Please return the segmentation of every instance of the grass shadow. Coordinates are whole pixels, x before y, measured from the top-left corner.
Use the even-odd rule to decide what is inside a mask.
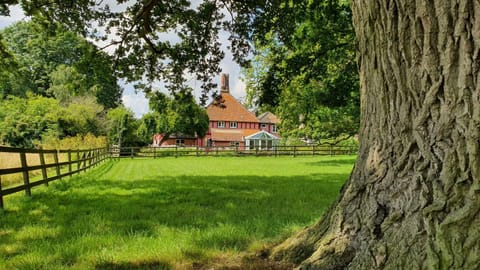
[[[133,263],[129,262],[121,263],[116,263],[108,262],[106,263],[102,263],[98,264],[95,266],[95,270],[169,270],[173,269],[172,266],[166,263],[160,262],[143,262]]]
[[[334,159],[329,159],[319,160],[312,162],[307,162],[308,165],[313,166],[343,166],[350,165],[354,164],[357,158],[356,156],[343,156],[345,157]]]

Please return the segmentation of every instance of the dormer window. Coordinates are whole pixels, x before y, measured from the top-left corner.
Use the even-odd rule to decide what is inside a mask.
[[[277,127],[276,125],[272,125],[272,131],[273,133],[277,133],[278,132]]]
[[[230,121],[230,128],[237,128],[237,122],[232,121],[231,123]]]
[[[218,128],[225,128],[225,122],[223,121],[218,121],[218,126],[217,124]]]
[[[267,125],[263,123],[260,125],[261,129],[266,129]]]

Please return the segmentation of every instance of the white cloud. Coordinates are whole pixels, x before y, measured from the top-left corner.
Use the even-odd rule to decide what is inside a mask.
[[[122,100],[125,107],[130,108],[134,113],[136,118],[140,118],[149,111],[148,99],[146,99],[144,93],[142,92],[135,93],[135,92],[132,85],[124,85],[125,89],[125,90],[122,96]]]

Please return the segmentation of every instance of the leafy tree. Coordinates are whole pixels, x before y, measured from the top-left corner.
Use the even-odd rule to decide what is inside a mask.
[[[71,100],[67,107],[62,108],[62,113],[59,118],[59,126],[62,133],[60,137],[73,137],[78,135],[83,136],[90,134],[97,136],[101,135],[105,135],[105,125],[104,108],[96,102],[95,98],[82,96],[84,97],[77,97]]]
[[[58,66],[54,71],[50,73],[50,78],[51,84],[47,92],[51,94],[63,104],[67,104],[76,96],[83,96],[87,94],[86,78],[81,74],[73,67],[70,67],[62,64]]]
[[[261,29],[257,34],[257,53],[252,61],[252,66],[244,71],[247,82],[247,94],[250,104],[264,110],[274,110],[282,120],[281,130],[284,137],[308,138],[321,142],[326,139],[335,143],[358,133],[359,118],[358,79],[354,50],[354,36],[351,24],[351,13],[349,5],[340,1],[313,1],[307,2],[297,1],[297,6],[292,5],[281,10],[278,15],[290,17],[297,23],[285,28],[281,25],[273,24],[267,30]],[[280,19],[274,16],[274,20]]]
[[[103,107],[97,104],[94,98],[82,97],[75,98],[67,107],[63,107],[57,99],[49,98],[28,94],[26,98],[22,98],[10,96],[0,102],[2,110],[0,110],[0,141],[2,144],[19,147],[32,147],[44,140],[61,139],[65,137],[84,136],[88,134],[100,135],[104,134],[103,120]]]
[[[196,102],[191,92],[185,91],[180,91],[175,97],[171,98],[160,92],[152,92],[150,95],[150,108],[154,113],[147,114],[142,118],[141,131],[142,136],[146,139],[149,135],[150,141],[152,135],[156,133],[160,133],[164,135],[162,141],[166,141],[172,134],[204,137],[208,129],[209,121],[208,116],[205,109],[201,108]]]
[[[162,116],[162,115],[156,112],[150,112],[143,115],[140,121],[140,124],[138,128],[137,133],[139,137],[144,144],[149,144],[153,141],[152,140],[153,135],[159,133],[161,129],[158,125],[159,120]]]
[[[95,48],[92,44],[76,34],[67,31],[57,24],[46,30],[41,24],[33,22],[19,22],[1,31],[7,46],[18,66],[14,72],[5,73],[0,78],[0,92],[5,96],[10,95],[25,96],[27,91],[46,96],[57,95],[62,99],[74,94],[87,93],[97,98],[98,103],[107,108],[112,108],[120,104],[121,90],[117,83],[117,79],[112,68],[113,63],[111,57]]]
[[[118,107],[108,111],[106,116],[107,126],[107,133],[109,140],[110,144],[113,144],[121,146],[136,146],[141,144],[141,140],[137,137],[137,132],[139,125],[138,120],[134,116],[133,112],[123,106]]]
[[[37,96],[30,96],[26,99],[15,97],[10,97],[0,102],[2,110],[0,110],[0,140],[2,144],[18,147],[27,147],[32,148],[37,141],[41,141],[42,137],[47,134],[58,136],[60,132],[58,124],[59,114],[61,110],[59,102],[54,99]]]

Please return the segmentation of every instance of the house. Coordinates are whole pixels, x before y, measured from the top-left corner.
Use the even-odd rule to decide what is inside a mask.
[[[209,119],[209,128],[205,137],[201,138],[187,137],[179,135],[171,137],[162,143],[162,147],[175,145],[188,146],[193,146],[238,147],[238,149],[254,149],[255,147],[266,148],[270,148],[278,143],[280,139],[277,133],[277,129],[280,119],[273,114],[269,112],[264,113],[257,118],[254,113],[250,112],[238,101],[230,94],[229,85],[229,78],[228,74],[222,74],[221,81],[220,95],[209,104],[206,109]],[[153,146],[160,146],[159,143],[162,139],[162,134],[155,134],[153,137]]]
[[[195,136],[187,136],[179,134],[174,134],[170,135],[167,139],[162,142],[164,135],[162,134],[157,134],[153,135],[153,141],[152,146],[156,147],[160,146],[160,141],[162,147],[183,146],[201,146],[201,140]]]
[[[280,120],[277,116],[270,112],[266,112],[257,117],[259,118],[260,125],[260,129],[265,131],[274,135],[278,133],[278,125],[279,125],[281,121]]]
[[[279,137],[270,133],[277,133],[277,125],[281,122],[275,115],[269,112],[263,114],[258,118],[231,95],[229,89],[229,78],[227,74],[222,74],[221,81],[221,88],[220,95],[207,106],[207,112],[210,122],[209,129],[206,136],[208,144],[215,146],[234,146],[242,149],[246,149],[246,138],[254,135],[263,131],[269,134],[271,139],[270,147],[274,144],[279,141]]]

